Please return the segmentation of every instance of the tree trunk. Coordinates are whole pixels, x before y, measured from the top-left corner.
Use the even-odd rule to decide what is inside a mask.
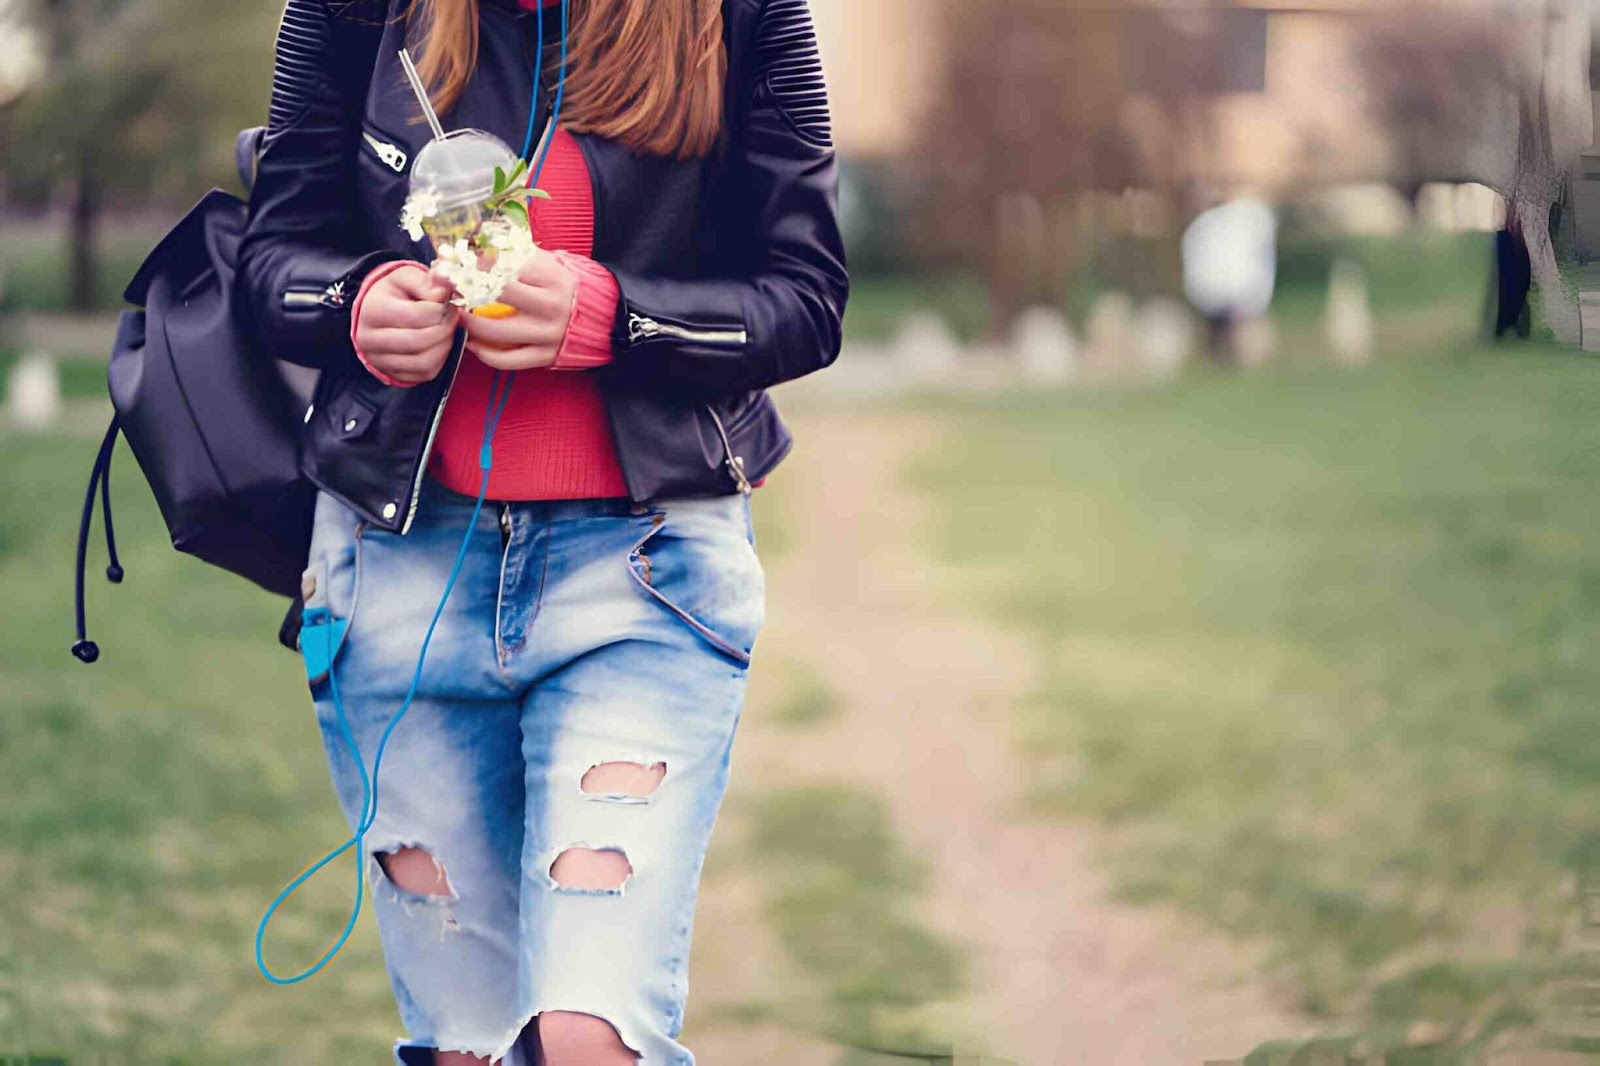
[[[1521,102],[1516,168],[1507,208],[1527,244],[1532,274],[1547,322],[1558,341],[1576,346],[1582,343],[1582,324],[1578,300],[1561,275],[1551,233],[1551,210],[1566,184],[1580,147],[1592,141],[1590,98],[1581,85],[1582,73],[1588,69],[1588,12],[1578,3],[1544,0],[1538,78]],[[1576,52],[1571,50],[1570,39],[1579,38]],[[1584,32],[1573,34],[1580,25]]]
[[[89,160],[83,158],[79,164],[69,216],[69,305],[72,310],[83,311],[93,310],[96,302],[96,284],[98,277],[98,255],[97,238],[102,205],[97,177]]]
[[[1551,238],[1551,211],[1565,181],[1566,160],[1557,161],[1549,107],[1542,92],[1530,107],[1526,101],[1520,109],[1516,170],[1507,201],[1511,227],[1520,233],[1527,246],[1533,278],[1547,322],[1558,341],[1576,346],[1582,343],[1581,319],[1576,295],[1570,292],[1559,270],[1557,254]]]
[[[1578,302],[1570,291],[1559,269],[1556,253],[1549,233],[1549,213],[1552,201],[1539,202],[1542,198],[1519,197],[1511,206],[1515,223],[1525,240],[1529,254],[1532,277],[1538,291],[1541,306],[1546,320],[1557,340],[1565,344],[1578,345],[1583,340]]]

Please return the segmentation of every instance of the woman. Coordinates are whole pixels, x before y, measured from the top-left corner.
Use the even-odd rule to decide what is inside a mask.
[[[837,355],[848,284],[835,214],[836,174],[819,61],[806,0],[573,0],[564,105],[545,160],[531,225],[545,250],[503,297],[518,313],[500,321],[458,314],[428,264],[432,251],[397,227],[411,161],[426,139],[396,57],[410,47],[447,127],[484,129],[515,146],[552,111],[562,20],[535,0],[290,0],[280,35],[271,119],[258,164],[237,283],[276,355],[322,370],[306,419],[302,469],[320,487],[299,634],[337,792],[351,825],[361,824],[370,762],[397,710],[406,709],[387,740],[366,858],[388,970],[408,1037],[395,1048],[398,1062],[693,1063],[680,1043],[694,897],[710,831],[726,785],[751,651],[763,618],[763,579],[749,519],[749,494],[786,454],[791,441],[764,389],[828,365]]]

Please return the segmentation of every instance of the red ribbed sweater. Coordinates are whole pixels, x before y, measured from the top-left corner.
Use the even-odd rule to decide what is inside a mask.
[[[575,138],[560,128],[553,137],[539,182],[552,198],[532,201],[531,222],[535,239],[578,276],[574,308],[556,361],[550,369],[518,371],[497,430],[487,496],[499,500],[540,500],[620,497],[628,495],[597,383],[582,371],[611,361],[610,336],[618,295],[617,283],[606,269],[591,259],[594,212],[589,170]],[[493,371],[467,349],[444,408],[429,466],[429,474],[454,491],[476,496],[482,483],[479,454]],[[394,269],[423,267],[408,261],[385,265],[366,278],[352,311],[352,337],[364,296],[374,283]],[[368,370],[388,384],[401,385],[374,368],[357,349]]]

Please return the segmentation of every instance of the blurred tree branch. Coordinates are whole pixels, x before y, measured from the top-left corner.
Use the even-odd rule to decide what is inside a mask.
[[[97,271],[95,247],[102,214],[109,202],[183,201],[211,184],[230,180],[233,133],[240,127],[262,121],[269,87],[273,32],[279,5],[254,0],[6,0],[5,20],[32,33],[39,44],[40,74],[0,109],[0,171],[10,200],[30,206],[66,206],[69,220],[72,304],[81,308],[92,305]]]
[[[1196,8],[1181,20],[1125,0],[1093,5],[948,0],[942,9],[948,22],[949,60],[917,155],[932,162],[922,228],[929,254],[974,264],[985,274],[993,308],[992,332],[1002,332],[1016,313],[1032,303],[1059,303],[1090,253],[1099,219],[1083,212],[1086,191],[1118,195],[1130,188],[1166,190],[1177,200],[1191,193],[1212,159],[1213,119],[1206,94],[1217,87],[1187,83],[1189,74],[1238,73],[1237,56],[1188,63],[1175,72],[1169,56],[1152,59],[1140,53],[1154,36],[1181,38],[1186,30],[1198,34],[1192,52],[1203,52],[1220,20],[1238,13]],[[1151,73],[1172,75],[1158,85],[1132,84]],[[1176,264],[1144,263],[1152,279]],[[1127,106],[1135,92],[1139,106]]]

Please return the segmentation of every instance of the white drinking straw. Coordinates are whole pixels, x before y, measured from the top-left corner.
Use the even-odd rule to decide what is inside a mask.
[[[399,55],[403,69],[430,126],[435,139],[445,138],[445,132],[433,108],[426,88],[414,64],[407,48],[400,48]]]

